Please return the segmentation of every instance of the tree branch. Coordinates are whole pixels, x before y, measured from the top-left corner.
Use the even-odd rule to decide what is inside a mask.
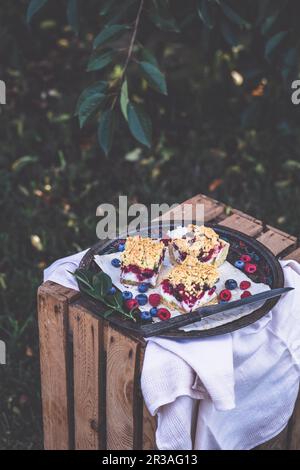
[[[125,61],[120,79],[120,85],[119,90],[115,98],[112,103],[111,109],[113,109],[118,98],[120,94],[121,88],[123,84],[125,78],[126,72],[130,62],[132,55],[135,42],[139,24],[144,4],[144,0],[141,0],[137,14],[134,24],[133,31],[133,33],[129,44],[128,53]]]

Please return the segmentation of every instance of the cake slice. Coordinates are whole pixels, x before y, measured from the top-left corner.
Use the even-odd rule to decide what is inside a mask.
[[[121,255],[121,275],[120,279],[122,283],[130,285],[136,285],[145,282],[149,283],[153,288],[156,284],[157,278],[163,262],[166,248],[163,242],[149,238],[145,238],[138,236],[134,236],[132,237],[128,237],[125,244],[125,249]]]
[[[182,313],[186,313],[194,310],[204,305],[217,303],[216,283],[219,278],[218,270],[212,265],[205,263],[200,263],[193,257],[187,256],[184,261],[171,269],[166,279],[163,280],[160,287],[160,293],[162,302],[171,308],[175,308]]]
[[[173,264],[176,263],[182,263],[188,255],[195,257],[199,261],[203,263],[208,263],[218,267],[223,264],[227,257],[229,249],[229,243],[221,239],[217,233],[212,228],[203,226],[198,226],[190,224],[180,233],[182,233],[181,237],[176,238],[172,237],[172,232],[169,233],[173,240],[169,244],[169,248],[170,258]],[[176,235],[179,232],[173,231]]]

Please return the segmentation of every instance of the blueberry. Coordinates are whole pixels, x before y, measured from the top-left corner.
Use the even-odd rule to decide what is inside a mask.
[[[158,309],[156,307],[152,307],[150,310],[151,317],[153,317],[157,315],[157,313]]]
[[[117,268],[120,267],[121,263],[119,259],[117,258],[115,258],[111,260],[112,267],[113,266]]]
[[[148,298],[147,295],[143,294],[137,294],[135,298],[139,304],[139,305],[143,306],[144,305],[148,302]]]
[[[253,261],[257,261],[256,262],[260,260],[260,257],[255,253],[253,253],[252,257]]]
[[[245,263],[243,261],[239,260],[237,260],[236,262],[235,260],[234,266],[239,269],[243,269]]]
[[[123,291],[122,294],[122,296],[125,301],[127,300],[131,300],[133,296],[133,294],[129,291]]]
[[[141,294],[142,293],[148,292],[147,291],[149,287],[150,286],[146,283],[141,283],[140,285],[139,283],[138,290]]]
[[[150,312],[148,311],[142,311],[141,314],[141,319],[144,320],[150,320],[152,317]]]
[[[226,289],[233,290],[237,287],[237,282],[233,279],[228,279],[227,281],[226,279],[225,285]]]
[[[125,244],[124,243],[120,243],[118,246],[118,251],[123,252],[125,249]]]
[[[116,289],[113,285],[108,291],[109,296],[110,295],[114,295],[116,293]]]

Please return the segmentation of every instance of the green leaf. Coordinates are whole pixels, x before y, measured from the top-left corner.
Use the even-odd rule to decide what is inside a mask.
[[[122,307],[123,303],[123,297],[120,291],[118,290],[117,290],[113,297],[113,298],[115,302],[117,307]]]
[[[86,97],[82,102],[79,107],[78,111],[80,127],[82,128],[91,116],[103,102],[104,101],[106,97],[103,93],[99,92],[93,94]]]
[[[122,0],[122,2],[118,1],[116,12],[114,11],[113,10],[112,15],[106,23],[106,25],[110,25],[115,24],[119,22],[119,20],[122,20],[127,13],[129,8],[132,4],[137,2],[137,0]]]
[[[172,15],[169,9],[169,3],[156,0],[152,4],[149,11],[149,17],[154,24],[160,29],[164,31],[173,32],[177,33],[181,31],[180,30],[175,18]]]
[[[116,2],[116,0],[106,0],[108,1],[104,2],[103,6],[101,6],[99,14],[101,15],[99,16],[103,16],[107,15]]]
[[[161,71],[155,66],[148,62],[139,62],[139,65],[141,69],[143,74],[151,87],[157,91],[165,95],[167,95],[167,88],[165,78]]]
[[[115,114],[113,110],[109,109],[109,110],[104,111],[101,115],[99,122],[98,131],[98,141],[101,147],[107,156],[112,146],[114,130],[115,130]]]
[[[206,0],[198,0],[197,9],[199,17],[200,17],[204,24],[206,26],[210,29],[212,29],[214,25],[213,19],[209,10],[208,5],[208,1]]]
[[[143,60],[150,63],[156,67],[158,68],[159,66],[157,61],[155,57],[152,52],[148,49],[147,48],[143,48],[142,51],[142,56]]]
[[[74,115],[78,115],[80,107],[84,100],[86,100],[88,97],[93,96],[97,94],[101,94],[105,95],[105,94],[107,90],[108,83],[105,81],[99,81],[83,90],[83,91],[79,97],[77,102],[75,111]]]
[[[88,63],[87,71],[93,71],[100,70],[104,68],[112,62],[114,54],[114,51],[110,50],[103,54],[99,55],[99,53],[95,54],[92,55]]]
[[[94,275],[93,278],[93,286],[96,293],[101,297],[105,297],[108,293],[112,286],[112,282],[110,276],[103,272]]]
[[[241,27],[244,27],[248,29],[251,27],[251,24],[244,19],[223,1],[218,1],[219,5],[220,5],[222,10],[226,17],[234,23]]]
[[[108,309],[110,310],[106,310],[103,314],[101,314],[104,318],[108,318],[114,311],[114,309]]]
[[[262,34],[267,34],[275,22],[278,17],[279,13],[279,10],[272,15],[273,16],[268,16],[263,24],[262,23],[261,30]]]
[[[27,11],[27,15],[26,19],[29,24],[31,20],[34,15],[46,4],[48,0],[31,0],[28,7]]]
[[[101,46],[107,42],[107,41],[112,40],[117,38],[125,31],[129,29],[129,25],[122,25],[114,24],[116,25],[107,26],[98,34],[94,40],[93,47],[95,49],[100,46]]]
[[[92,275],[90,271],[82,269],[77,269],[73,274],[76,278],[79,281],[83,284],[90,289],[94,288],[93,287],[92,282]]]
[[[120,101],[121,110],[124,117],[127,122],[128,119],[127,110],[127,106],[129,101],[128,94],[128,84],[126,78],[123,83],[121,88]]]
[[[281,31],[270,38],[267,42],[265,48],[265,56],[267,60],[271,60],[270,59],[273,53],[282,41],[286,36],[288,32],[286,31]]]
[[[235,46],[239,43],[239,39],[236,33],[236,27],[228,22],[225,18],[221,23],[221,31],[224,38],[231,47]]]
[[[133,136],[140,142],[146,146],[150,148],[151,146],[152,130],[152,126],[151,121],[149,117],[145,112],[142,106],[138,104],[131,103],[129,102],[127,107],[128,121],[129,128]]]
[[[67,14],[68,22],[71,27],[76,34],[78,35],[79,31],[79,21],[78,4],[78,0],[68,0],[67,9]]]
[[[39,157],[35,156],[25,155],[27,156],[23,156],[14,161],[14,162],[12,165],[12,171],[17,172],[18,172],[23,169],[27,165],[36,163],[39,159]]]

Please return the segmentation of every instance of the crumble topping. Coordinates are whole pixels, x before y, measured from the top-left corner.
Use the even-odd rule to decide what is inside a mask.
[[[200,263],[192,256],[187,256],[183,263],[176,266],[171,270],[167,278],[172,285],[175,286],[181,284],[184,286],[184,290],[188,293],[192,295],[200,292],[194,287],[199,284],[201,287],[208,286],[209,288],[213,287],[219,278],[219,274],[217,269],[213,265]]]
[[[179,239],[173,239],[173,243],[177,246],[180,251],[196,256],[201,252],[208,252],[216,247],[221,241],[219,236],[212,228],[203,226],[198,226],[191,224],[187,226],[188,231],[184,237]]]
[[[138,236],[134,236],[132,237],[128,237],[125,244],[125,249],[121,256],[121,261],[123,266],[135,265],[141,268],[152,269],[158,266],[161,260],[165,247],[163,242],[151,239],[152,238],[145,238]]]

